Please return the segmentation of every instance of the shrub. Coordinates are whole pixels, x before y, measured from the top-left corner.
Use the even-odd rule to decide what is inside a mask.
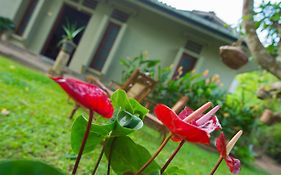
[[[0,17],[0,33],[11,30],[14,30],[15,26],[13,22],[13,21],[8,18],[2,17]]]
[[[138,68],[143,72],[146,73],[148,73],[153,79],[156,69],[155,67],[159,66],[160,61],[158,60],[156,60],[148,59],[148,55],[145,51],[138,56],[131,58],[123,58],[120,60],[120,64],[124,66],[125,68],[122,72],[122,82],[125,82],[132,73],[132,72]]]
[[[172,67],[167,67],[161,68],[159,65],[156,70],[149,66],[145,67],[149,60],[143,61],[143,56],[135,57],[130,64],[135,66],[133,66],[132,70],[126,68],[123,72],[124,77],[128,77],[135,68],[140,67],[151,75],[156,79],[157,83],[155,87],[148,97],[148,100],[152,102],[152,104],[162,103],[168,106],[172,107],[182,95],[188,96],[187,106],[196,109],[208,101],[210,101],[216,105],[220,105],[221,109],[217,113],[223,127],[226,137],[230,138],[238,131],[242,128],[244,136],[239,139],[238,145],[239,149],[233,150],[233,153],[246,162],[253,160],[254,154],[252,150],[254,136],[250,133],[257,129],[257,116],[259,116],[260,111],[255,107],[246,104],[245,98],[241,95],[234,94],[230,94],[222,88],[219,75],[214,75],[210,77],[207,77],[208,71],[204,71],[203,73],[196,73],[195,70],[182,75],[173,76]],[[129,65],[129,60],[122,59],[122,64],[126,66],[125,61]],[[153,111],[153,106],[151,106],[151,111]]]
[[[265,127],[263,131],[262,133],[261,131],[260,144],[266,149],[265,151],[269,156],[273,158],[279,163],[281,163],[281,146],[280,148],[281,142],[281,123],[268,127]]]

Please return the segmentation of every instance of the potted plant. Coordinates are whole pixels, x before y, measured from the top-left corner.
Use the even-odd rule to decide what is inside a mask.
[[[4,17],[0,17],[0,38],[1,40],[5,40],[9,37],[7,35],[9,34],[6,34],[13,30],[15,29],[15,25],[11,19]]]
[[[65,33],[62,37],[62,38],[58,44],[60,47],[61,45],[61,49],[52,68],[49,70],[49,74],[54,75],[62,75],[63,73],[63,69],[67,64],[70,57],[76,47],[76,44],[74,43],[74,39],[84,28],[84,26],[78,28],[76,24],[70,24],[68,21],[63,27],[63,29]]]
[[[225,64],[229,67],[233,69],[238,69],[244,65],[248,62],[248,58],[247,56],[243,50],[241,46],[241,42],[240,40],[236,42],[229,46],[229,45],[222,46],[219,48],[220,52],[220,55],[224,64]]]
[[[63,27],[63,29],[65,34],[63,35],[61,40],[58,45],[61,45],[61,49],[67,53],[71,54],[74,50],[76,46],[76,45],[73,40],[85,27],[83,26],[78,28],[76,24],[70,24],[68,21]]]

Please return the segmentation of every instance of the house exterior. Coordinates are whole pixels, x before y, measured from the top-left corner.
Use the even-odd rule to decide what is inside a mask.
[[[229,44],[237,40],[237,36],[230,30],[223,27],[224,23],[211,12],[187,11],[177,10],[156,0],[0,0],[0,16],[8,17],[14,21],[17,27],[15,33],[22,42],[25,47],[35,53],[44,55],[51,61],[53,61],[58,51],[57,43],[63,34],[62,26],[68,21],[79,26],[85,26],[84,31],[77,37],[76,42],[78,46],[72,55],[68,67],[72,70],[79,73],[83,67],[98,75],[102,75],[104,78],[119,81],[121,77],[121,72],[123,68],[120,64],[120,58],[131,57],[137,56],[144,51],[148,51],[151,58],[153,58],[161,60],[161,65],[166,66],[170,65],[183,66],[184,71],[189,71],[194,69],[200,72],[208,69],[210,74],[219,74],[224,85],[227,89],[236,75],[241,72],[249,70],[250,64],[247,65],[238,70],[234,70],[229,68],[223,64],[219,56],[219,52],[218,48],[222,45]]]

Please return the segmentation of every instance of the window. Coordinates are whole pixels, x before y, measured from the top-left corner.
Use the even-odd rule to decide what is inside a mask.
[[[195,66],[197,61],[197,58],[185,52],[184,52],[181,57],[177,67],[177,71],[180,67],[182,67],[181,69],[183,74],[181,75],[183,75],[188,72],[192,70]]]
[[[15,33],[18,35],[22,36],[28,24],[29,20],[30,20],[35,9],[38,2],[38,0],[29,0],[29,1],[25,9],[22,17],[16,28]]]
[[[98,48],[92,60],[90,67],[96,69],[94,70],[102,71],[103,65],[104,65],[109,54],[116,38],[117,38],[119,32],[121,28],[121,25],[112,22],[108,22],[110,23],[108,24],[105,32],[101,40]]]
[[[90,67],[100,72],[102,72],[102,70],[110,54],[118,36],[123,27],[123,23],[127,21],[129,15],[121,11],[117,10],[113,10],[112,15],[111,13],[111,18],[108,23],[101,39],[94,55],[90,64]]]
[[[179,58],[180,56],[178,63],[173,77],[180,76],[180,77],[182,76],[193,69],[194,69],[202,49],[202,45],[199,44],[193,41],[190,40],[186,42],[185,48],[180,49],[178,56]]]

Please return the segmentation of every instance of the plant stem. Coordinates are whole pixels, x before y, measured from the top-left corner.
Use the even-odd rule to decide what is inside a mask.
[[[182,140],[176,149],[173,153],[169,158],[161,169],[161,174],[164,172],[173,159],[178,152],[184,144],[185,142],[185,140],[183,140],[183,142]]]
[[[116,138],[117,137],[113,138],[110,148],[109,154],[108,157],[108,164],[107,171],[107,175],[110,175],[110,167],[111,163],[112,153],[113,147],[116,140]]]
[[[147,167],[158,155],[162,150],[167,143],[170,139],[172,136],[172,134],[169,134],[168,136],[162,143],[152,157],[134,174],[137,175],[138,175],[142,173],[145,168],[147,168]]]
[[[213,175],[216,171],[223,159],[223,158],[224,157],[220,156],[217,162],[216,163],[216,164],[212,170],[210,174],[211,175]]]
[[[84,135],[80,148],[78,155],[76,159],[76,160],[72,173],[72,175],[75,175],[79,164],[80,160],[82,156],[83,151],[88,137],[92,122],[93,116],[93,112],[91,109],[89,112],[89,117],[87,127],[85,132]]]
[[[103,144],[102,149],[99,156],[94,168],[93,173],[92,171],[92,175],[96,175],[95,174],[98,168],[100,162],[103,156],[106,144],[107,144],[107,139]]]

